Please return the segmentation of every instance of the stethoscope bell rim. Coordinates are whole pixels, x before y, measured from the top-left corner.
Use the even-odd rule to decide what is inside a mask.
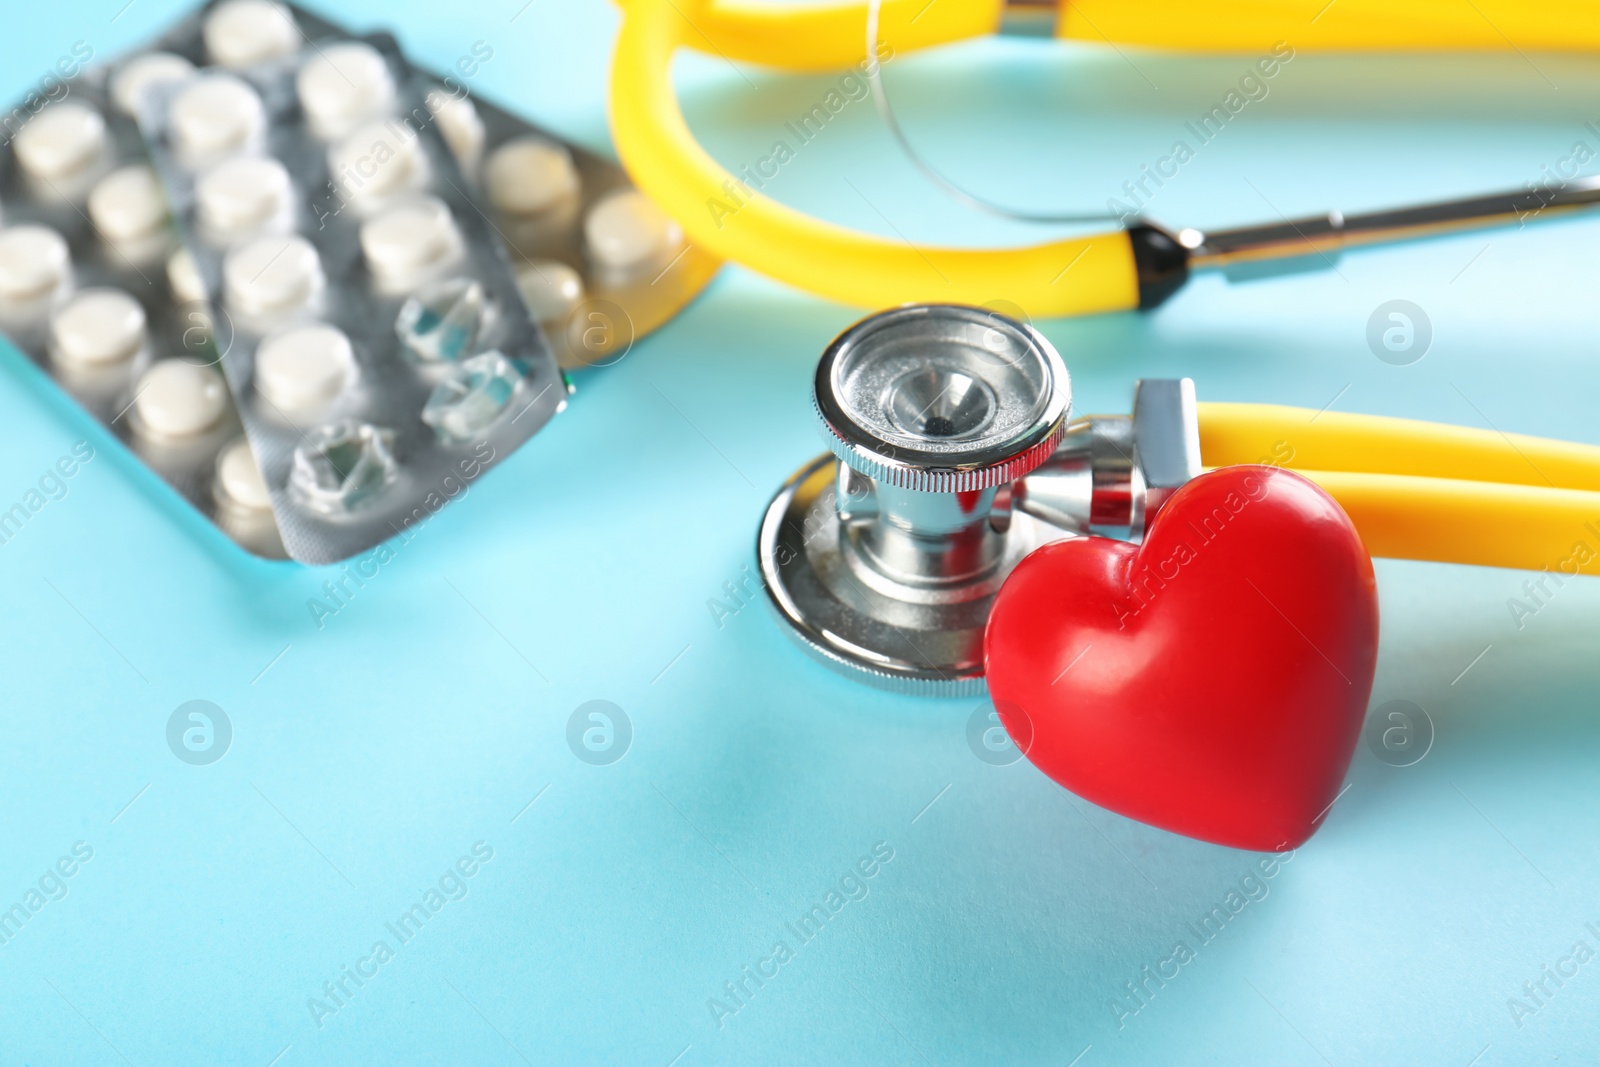
[[[764,516],[757,538],[758,565],[769,603],[791,637],[810,657],[855,681],[891,692],[923,697],[976,697],[987,692],[981,646],[992,596],[949,604],[913,604],[860,580],[841,550],[839,519],[834,503],[840,461],[825,452],[794,473],[773,498]],[[1034,544],[1017,539],[1008,564],[1013,567]]]
[[[907,305],[864,318],[837,336],[820,358],[812,387],[815,412],[831,452],[849,467],[875,480],[898,488],[931,493],[972,492],[1013,482],[1047,460],[1061,440],[1071,405],[1070,375],[1058,352],[1036,329],[988,309],[963,305]]]

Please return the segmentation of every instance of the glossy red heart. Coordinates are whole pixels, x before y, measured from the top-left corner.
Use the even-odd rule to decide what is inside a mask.
[[[1041,547],[1020,564],[997,595],[986,634],[987,685],[1001,721],[1028,758],[1056,782],[1103,807],[1174,832],[1233,847],[1270,851],[1296,847],[1311,835],[1335,799],[1357,742],[1370,692],[1377,653],[1378,613],[1373,567],[1360,537],[1338,504],[1313,482],[1283,469],[1242,465],[1208,472],[1183,486],[1161,510],[1141,545],[1100,538],[1076,538]]]

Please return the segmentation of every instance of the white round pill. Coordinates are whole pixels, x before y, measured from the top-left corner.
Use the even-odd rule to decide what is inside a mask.
[[[483,151],[485,139],[485,129],[475,106],[468,97],[454,95],[435,88],[426,95],[426,106],[436,120],[448,147],[460,166],[470,173],[474,173]]]
[[[264,340],[256,351],[254,385],[262,397],[286,415],[314,414],[325,408],[347,388],[357,373],[351,342],[342,330],[327,324],[311,324],[282,331]]]
[[[262,226],[285,212],[291,198],[291,185],[287,170],[278,160],[268,157],[243,156],[228,160],[207,171],[196,184],[196,199],[202,224],[224,233],[246,231]]]
[[[140,378],[136,391],[135,408],[141,425],[156,436],[181,438],[196,435],[212,427],[220,420],[227,408],[227,395],[221,376],[210,367],[189,363],[179,359],[166,359],[153,364]]]
[[[416,134],[402,123],[392,121],[371,123],[359,128],[331,150],[329,159],[332,176],[344,193],[351,198],[380,198],[416,185],[423,175],[423,164]]]
[[[229,252],[222,265],[227,302],[241,312],[251,315],[272,315],[289,313],[305,305],[321,288],[324,279],[318,252],[308,241],[298,236],[271,236],[256,239]]]
[[[234,76],[223,73],[210,73],[197,78],[175,96],[170,109],[172,132],[180,151],[192,158],[212,157],[242,149],[265,127],[265,109],[259,96],[251,86]]]
[[[565,321],[584,299],[584,286],[580,274],[567,264],[553,260],[538,260],[517,266],[516,274],[519,290],[534,320],[541,323]]]
[[[146,334],[146,316],[139,302],[122,290],[111,288],[88,288],[74,295],[56,314],[51,328],[54,352],[65,361],[79,364],[100,366],[123,361],[135,355],[143,345]]]
[[[14,143],[17,158],[23,169],[33,176],[45,179],[64,178],[84,170],[100,156],[106,145],[105,121],[96,109],[77,101],[69,100],[47,108],[26,123],[16,135]]]
[[[453,257],[460,247],[460,237],[448,207],[435,196],[420,196],[386,210],[363,223],[358,237],[367,262],[374,274],[387,279],[403,278]]]
[[[362,42],[345,42],[326,45],[300,69],[296,82],[298,97],[314,131],[324,138],[341,136],[388,105],[394,94],[393,82],[385,59],[375,48]]]
[[[284,5],[268,0],[228,0],[216,6],[206,18],[203,28],[204,41],[212,61],[223,66],[238,68],[246,67],[296,52],[302,37],[292,14]]]
[[[585,237],[589,251],[598,264],[617,269],[628,269],[659,261],[667,254],[676,250],[683,240],[681,227],[637,190],[628,189],[612,193],[597,202],[590,210],[584,224]]]
[[[69,249],[64,239],[54,230],[40,225],[21,225],[0,230],[0,297],[12,300],[27,300],[42,297],[61,287],[68,281],[71,265]]]
[[[152,233],[166,221],[168,213],[166,202],[156,175],[148,165],[136,164],[117,169],[96,184],[88,197],[88,210],[93,225],[102,236],[112,242],[126,242]]]
[[[490,202],[499,210],[516,215],[531,215],[540,213],[575,195],[579,188],[579,179],[570,153],[564,146],[539,136],[524,136],[498,147],[490,156],[486,167],[485,182]]]
[[[186,248],[182,248],[169,258],[166,267],[168,283],[174,300],[181,303],[204,301],[207,297],[206,289],[191,252]]]
[[[217,486],[220,496],[227,501],[250,510],[268,510],[271,506],[271,498],[264,478],[247,439],[242,435],[225,446],[219,456],[217,468]]]
[[[186,58],[170,53],[157,51],[140,55],[122,66],[111,81],[111,92],[114,103],[123,113],[136,117],[145,94],[156,86],[181,81],[193,73],[194,67]]]

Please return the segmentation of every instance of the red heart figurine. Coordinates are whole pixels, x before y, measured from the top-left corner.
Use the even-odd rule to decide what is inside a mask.
[[[1339,505],[1313,482],[1284,469],[1240,465],[1211,471],[1187,483],[1165,504],[1140,545],[1089,536],[1040,547],[1018,566],[997,595],[985,637],[989,692],[1003,725],[1033,763],[1064,787],[1106,808],[1170,831],[1237,848],[1276,851],[1296,847],[1309,837],[1335,799],[1358,738],[1371,689],[1377,652],[1378,614],[1373,566],[1359,535]]]

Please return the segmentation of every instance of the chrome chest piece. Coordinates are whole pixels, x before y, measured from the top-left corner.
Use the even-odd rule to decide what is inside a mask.
[[[1143,380],[1136,385],[1133,416],[1092,416],[1069,423],[1071,388],[1067,369],[1050,343],[1032,328],[985,309],[951,305],[910,305],[869,316],[834,339],[819,362],[814,381],[815,413],[830,449],[787,480],[767,509],[757,541],[762,578],[773,604],[804,648],[827,663],[887,689],[930,695],[958,696],[983,692],[983,636],[993,598],[1012,569],[1035,547],[1064,537],[1092,533],[1136,539],[1169,494],[1199,472],[1198,432],[1191,380]]]

